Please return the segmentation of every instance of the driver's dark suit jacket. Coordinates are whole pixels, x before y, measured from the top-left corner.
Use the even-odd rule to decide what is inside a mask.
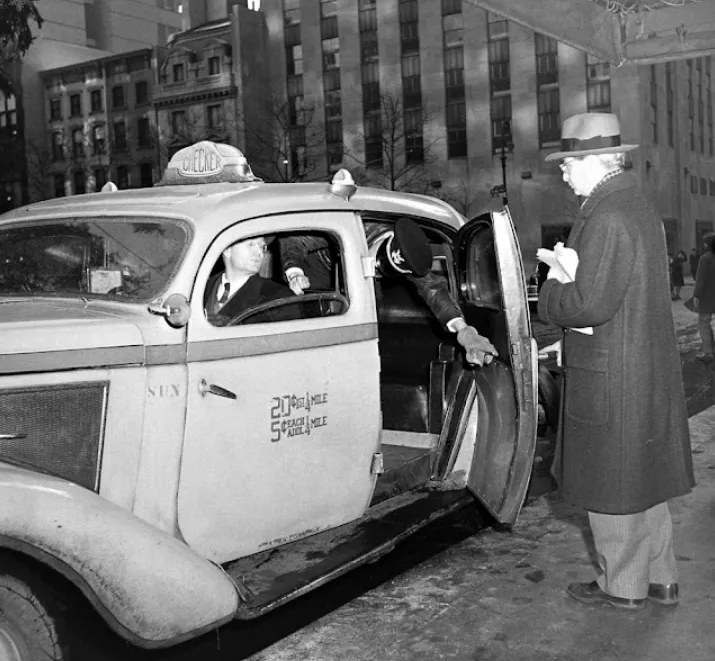
[[[204,306],[207,317],[212,324],[219,326],[225,326],[233,317],[246,310],[267,302],[283,298],[290,298],[294,296],[293,292],[286,286],[276,283],[257,274],[250,277],[239,290],[230,297],[223,307],[220,306],[217,295],[223,273],[218,273],[209,280],[205,291]],[[274,310],[270,310],[260,315],[260,321],[277,321],[289,318],[285,309],[278,308]]]

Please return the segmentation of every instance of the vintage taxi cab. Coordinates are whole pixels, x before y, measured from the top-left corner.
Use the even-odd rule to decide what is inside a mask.
[[[467,221],[448,204],[433,198],[357,187],[345,170],[328,183],[267,184],[253,176],[245,157],[234,147],[202,142],[177,153],[157,187],[55,199],[11,211],[0,219],[0,655],[8,659],[65,658],[52,580],[71,581],[118,635],[142,648],[166,648],[238,618],[252,619],[386,552],[429,521],[478,500],[499,522],[514,524],[527,491],[534,455],[537,420],[537,351],[531,335],[524,275],[516,236],[507,208]],[[284,236],[319,236],[331,250],[332,286],[249,308],[225,324],[214,324],[204,309],[207,282],[221,268],[223,251],[241,240],[271,235],[261,273],[285,285],[279,247]],[[467,321],[492,341],[500,356],[484,367],[468,366],[453,335],[440,325],[406,279],[381,277],[373,248],[405,216],[422,227],[433,253],[432,270],[445,278]]]

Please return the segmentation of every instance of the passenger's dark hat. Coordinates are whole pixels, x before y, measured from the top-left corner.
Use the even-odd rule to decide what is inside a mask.
[[[383,274],[388,275],[400,274],[405,275],[424,276],[430,271],[432,263],[432,252],[427,237],[417,223],[408,218],[401,218],[395,223],[394,232],[390,233],[380,246],[377,253],[377,259],[378,267]]]
[[[563,122],[561,133],[561,150],[546,156],[545,162],[571,157],[576,157],[594,154],[623,153],[636,149],[639,145],[629,144],[621,144],[620,126],[618,118],[614,113],[582,113],[570,117]]]

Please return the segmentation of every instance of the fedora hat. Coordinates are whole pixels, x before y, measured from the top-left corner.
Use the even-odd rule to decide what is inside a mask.
[[[620,126],[618,118],[614,113],[582,113],[570,117],[563,122],[561,133],[561,151],[550,154],[545,157],[546,162],[571,157],[583,156],[592,154],[623,153],[636,149],[639,145],[621,144]]]

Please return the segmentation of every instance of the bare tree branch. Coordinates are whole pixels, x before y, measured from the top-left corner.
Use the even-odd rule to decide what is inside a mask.
[[[308,180],[318,167],[320,158],[324,158],[322,131],[316,126],[314,108],[309,106],[293,107],[289,101],[284,101],[274,92],[270,92],[262,108],[260,122],[245,115],[240,115],[247,140],[256,149],[247,155],[256,174],[270,181],[301,181]]]
[[[358,150],[345,149],[345,156],[356,162],[358,169],[355,175],[357,181],[391,190],[425,193],[430,189],[429,168],[437,159],[435,149],[439,140],[431,136],[429,128],[436,118],[436,113],[430,111],[424,103],[406,109],[401,95],[386,93],[380,95],[378,111],[368,114],[363,129],[352,133],[353,142],[365,146],[365,157],[360,156]]]

